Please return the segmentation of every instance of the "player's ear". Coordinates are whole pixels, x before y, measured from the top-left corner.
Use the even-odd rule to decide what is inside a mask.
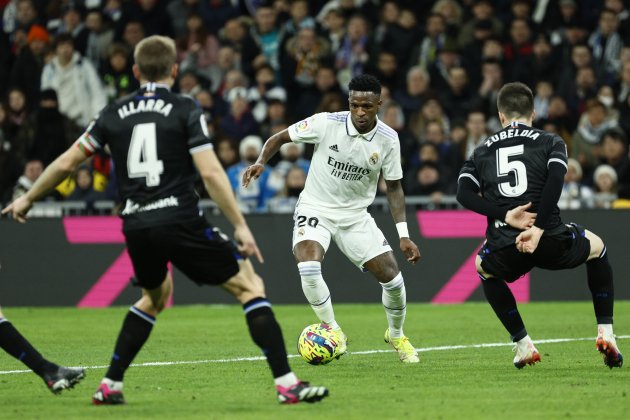
[[[179,68],[177,63],[174,63],[171,70],[171,77],[175,80],[177,77]]]
[[[505,126],[506,119],[504,114],[503,113],[499,111],[498,114],[501,125],[501,126]]]
[[[132,69],[134,77],[139,81],[141,80],[141,76],[139,68],[137,64],[133,64]]]
[[[536,111],[534,110],[532,112],[531,119],[532,123],[535,119],[536,117]]]

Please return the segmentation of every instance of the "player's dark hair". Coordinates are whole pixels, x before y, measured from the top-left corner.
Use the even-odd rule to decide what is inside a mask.
[[[371,92],[377,95],[381,95],[381,84],[379,80],[375,77],[371,75],[367,74],[363,74],[355,77],[349,83],[348,87],[350,91]]]
[[[498,111],[505,115],[507,118],[528,117],[531,115],[534,109],[532,92],[530,88],[521,82],[513,82],[505,85],[501,88],[498,94],[497,103]]]
[[[168,78],[171,74],[172,68],[176,61],[176,53],[175,44],[172,39],[167,37],[154,35],[144,39],[137,44],[134,53],[134,60],[141,74],[146,81],[153,82]]]

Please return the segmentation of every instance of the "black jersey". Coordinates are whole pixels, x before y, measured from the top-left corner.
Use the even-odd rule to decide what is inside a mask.
[[[531,212],[537,212],[547,178],[548,164],[553,163],[567,165],[567,153],[565,143],[559,136],[518,123],[513,123],[488,138],[475,149],[460,171],[459,179],[464,177],[473,181],[479,188],[483,197],[496,206],[506,210],[532,202]],[[497,249],[513,244],[520,231],[511,227],[502,221],[489,218],[486,234],[490,247]],[[562,225],[559,209],[556,205],[544,229],[551,232]]]
[[[89,155],[97,149],[108,145],[113,159],[119,192],[123,200],[123,207],[120,214],[124,221],[123,229],[128,230],[189,220],[199,217],[198,196],[194,189],[195,169],[191,153],[213,147],[208,135],[205,118],[199,106],[190,98],[170,92],[168,86],[148,83],[132,94],[105,107],[90,125],[76,144]]]

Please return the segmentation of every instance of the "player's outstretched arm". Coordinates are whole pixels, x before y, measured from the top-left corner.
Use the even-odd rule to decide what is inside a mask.
[[[415,264],[421,257],[420,252],[416,244],[410,239],[406,223],[405,199],[400,180],[386,180],[387,192],[387,197],[390,210],[400,236],[400,248],[408,262]]]
[[[235,229],[235,238],[239,244],[239,250],[244,256],[248,257],[253,255],[262,263],[264,260],[252,234],[241,212],[226,174],[219,161],[214,151],[210,149],[206,149],[192,154],[194,162],[204,182],[205,187],[209,194]]]
[[[10,214],[16,220],[21,223],[26,223],[26,214],[36,200],[40,198],[53,189],[62,181],[68,177],[87,157],[81,149],[73,145],[48,166],[28,191],[2,210],[2,214]]]
[[[276,154],[282,145],[291,141],[288,131],[288,128],[280,132],[273,135],[265,142],[261,151],[260,155],[255,163],[247,168],[243,175],[242,183],[244,187],[247,187],[252,179],[256,179],[261,175],[264,170],[264,166],[269,160],[272,157]]]

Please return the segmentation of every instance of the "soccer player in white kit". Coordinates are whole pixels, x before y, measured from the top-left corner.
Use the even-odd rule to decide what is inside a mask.
[[[403,176],[400,159],[400,147],[397,132],[376,118],[381,103],[381,83],[372,75],[361,75],[352,79],[349,85],[349,112],[318,113],[268,138],[256,163],[250,166],[243,175],[243,186],[260,176],[266,163],[279,149],[281,145],[290,142],[315,144],[315,149],[304,189],[300,196],[294,213],[293,252],[297,261],[304,294],[320,320],[337,331],[341,342],[338,354],[345,353],[347,339],[335,319],[329,290],[322,276],[321,263],[332,238],[343,253],[358,267],[371,272],[383,287],[382,300],[389,326],[385,333],[385,341],[393,345],[403,363],[419,363],[418,354],[402,331],[406,312],[406,295],[404,281],[390,246],[366,208],[374,201],[380,173],[386,182],[388,203],[400,237],[400,247],[408,262],[415,264],[420,258],[419,249],[409,237],[406,220],[404,195],[400,181]]]

